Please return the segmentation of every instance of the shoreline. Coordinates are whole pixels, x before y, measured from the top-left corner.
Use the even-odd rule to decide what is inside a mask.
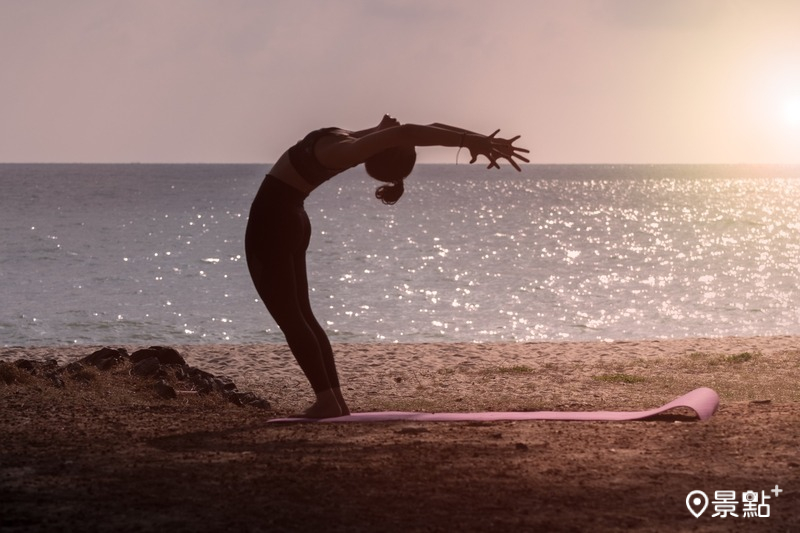
[[[800,346],[800,335],[775,335],[713,336],[608,340],[537,340],[529,341],[465,342],[459,341],[389,342],[385,341],[369,342],[332,342],[332,347],[374,347],[378,349],[391,351],[393,347],[419,346],[452,347],[488,346],[513,348],[522,346],[539,347],[550,350],[565,346],[610,347],[601,352],[619,352],[619,347],[645,345],[675,352],[687,349],[727,349],[731,344],[751,345],[756,344],[765,345],[770,349],[789,349]],[[46,356],[48,351],[58,350],[62,357],[77,357],[84,352],[109,346],[136,348],[153,345],[159,343],[135,342],[118,342],[114,343],[84,343],[13,345],[0,347],[0,360],[6,360],[18,352],[25,352],[40,357]],[[286,346],[285,342],[250,342],[244,343],[226,342],[218,343],[160,343],[165,346],[172,346],[188,352],[195,351],[200,353],[210,350],[268,348],[280,349]]]

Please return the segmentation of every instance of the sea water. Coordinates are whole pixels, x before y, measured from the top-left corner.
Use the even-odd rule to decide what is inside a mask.
[[[372,196],[376,185],[361,169],[353,169],[318,188],[305,202],[314,229],[308,256],[312,306],[334,342],[478,342],[552,340],[613,340],[717,336],[800,334],[800,166],[615,166],[529,165],[520,173],[467,165],[419,165],[407,182],[405,196],[395,206],[384,206]],[[247,272],[243,239],[250,204],[269,165],[56,165],[0,164],[0,342],[3,346],[66,344],[166,344],[282,342],[282,335],[258,299]]]

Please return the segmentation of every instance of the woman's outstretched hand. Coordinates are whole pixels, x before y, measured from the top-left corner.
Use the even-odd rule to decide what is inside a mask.
[[[512,144],[521,137],[519,135],[509,139],[496,137],[500,130],[499,129],[487,137],[481,136],[474,136],[482,138],[477,142],[471,143],[469,147],[471,157],[470,164],[474,163],[480,155],[486,156],[489,161],[487,169],[494,168],[499,168],[498,159],[506,159],[517,171],[521,171],[519,164],[512,158],[516,158],[527,163],[530,160],[520,154],[525,153],[530,153],[528,149],[515,146]]]

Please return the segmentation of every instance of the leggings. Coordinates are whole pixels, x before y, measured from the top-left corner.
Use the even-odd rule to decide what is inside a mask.
[[[267,174],[252,205],[245,235],[245,249],[248,268],[258,294],[284,335],[291,351],[316,393],[340,386],[330,342],[325,332],[313,314],[310,303],[306,266],[306,254],[311,234],[311,225],[303,205],[306,195],[272,176]]]

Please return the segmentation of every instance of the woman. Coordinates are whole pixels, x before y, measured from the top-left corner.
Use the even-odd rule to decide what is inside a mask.
[[[505,159],[519,171],[520,167],[513,158],[528,162],[520,153],[529,151],[512,145],[520,136],[508,140],[496,137],[499,130],[488,136],[441,124],[424,125],[402,124],[386,114],[377,126],[362,131],[350,131],[334,128],[315,130],[284,153],[272,167],[261,185],[252,205],[246,232],[245,245],[248,268],[259,295],[285,336],[289,347],[315,392],[316,402],[300,416],[322,418],[346,415],[349,411],[342,395],[332,349],[327,335],[314,316],[310,306],[305,254],[310,240],[311,228],[303,203],[308,194],[331,177],[362,163],[370,176],[387,184],[377,188],[376,197],[387,204],[394,204],[403,192],[403,180],[412,171],[416,158],[415,146],[465,147],[470,151],[472,164],[481,154],[489,160],[488,168],[499,167],[498,160]]]

